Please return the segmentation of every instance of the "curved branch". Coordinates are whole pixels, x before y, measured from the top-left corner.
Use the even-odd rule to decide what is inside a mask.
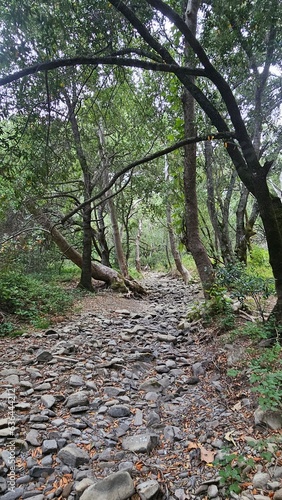
[[[201,69],[192,69],[184,67],[182,68],[176,65],[174,60],[172,60],[171,64],[157,63],[137,59],[123,58],[114,56],[96,57],[82,57],[66,58],[58,59],[37,64],[0,78],[0,86],[3,86],[14,81],[16,81],[26,76],[63,67],[72,67],[78,65],[112,65],[128,67],[136,67],[149,70],[173,73],[177,70],[184,74],[187,74],[195,76],[206,76],[205,70]]]
[[[114,175],[108,185],[97,194],[82,203],[74,209],[60,221],[63,224],[76,213],[80,210],[87,204],[94,201],[104,195],[115,183],[120,177],[137,166],[147,163],[153,160],[165,155],[178,149],[188,144],[196,143],[214,139],[232,139],[237,137],[234,132],[227,131],[215,134],[210,134],[203,136],[198,136],[181,140],[175,144],[164,149],[156,152],[150,155],[148,155],[139,160],[133,162],[126,166]]]

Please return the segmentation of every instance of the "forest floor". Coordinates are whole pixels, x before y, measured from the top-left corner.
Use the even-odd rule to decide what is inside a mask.
[[[191,323],[184,321],[184,329],[179,328],[189,305],[201,300],[201,293],[197,284],[185,286],[182,281],[167,275],[148,273],[143,280],[149,294],[141,299],[129,298],[98,287],[96,295],[84,295],[64,317],[54,318],[54,325],[46,331],[28,332],[21,337],[0,340],[2,355],[0,370],[2,390],[0,396],[0,448],[2,460],[0,464],[0,492],[4,500],[28,499],[35,500],[70,498],[83,500],[152,499],[187,500],[238,498],[262,500],[267,498],[282,499],[281,431],[272,431],[268,427],[255,424],[256,397],[250,385],[244,359],[248,359],[253,341],[232,338],[215,327],[204,325],[199,321]],[[228,369],[240,367],[238,377],[227,376]],[[15,464],[11,463],[11,446],[15,447]],[[11,436],[11,416],[15,413],[16,421]],[[15,488],[11,482],[15,469]]]

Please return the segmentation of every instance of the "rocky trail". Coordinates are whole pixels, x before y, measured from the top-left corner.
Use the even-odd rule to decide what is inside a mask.
[[[32,500],[70,499],[77,500],[168,500],[241,498],[245,500],[282,499],[282,463],[279,450],[282,442],[281,431],[255,425],[254,414],[256,403],[245,376],[234,380],[226,375],[226,369],[242,357],[242,346],[231,345],[211,335],[199,322],[190,324],[183,321],[189,303],[200,295],[196,285],[184,286],[181,281],[164,276],[148,275],[144,283],[150,293],[142,300],[115,295],[109,290],[100,291],[83,310],[46,331],[29,333],[17,338],[0,340],[2,356],[0,366],[1,383],[0,404],[0,495],[3,500],[27,499]],[[220,483],[219,468],[212,464],[215,458],[228,460],[232,452],[235,458],[226,469],[226,485]],[[246,478],[239,494],[229,492],[237,471]],[[268,440],[266,457],[262,458],[261,449],[250,444],[261,439]],[[252,465],[238,463],[237,456],[252,458]]]

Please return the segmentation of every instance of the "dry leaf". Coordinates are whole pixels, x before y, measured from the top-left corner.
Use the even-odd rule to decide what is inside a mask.
[[[229,431],[231,432],[227,432],[224,437],[224,439],[228,441],[229,442],[231,442],[235,447],[236,445],[236,444],[232,436],[232,435],[234,431]]]
[[[198,445],[197,444],[193,442],[189,442],[187,447],[187,451],[191,451],[190,450],[198,448]]]
[[[200,446],[201,456],[201,461],[203,461],[207,463],[209,463],[213,462],[214,458],[214,457],[216,453],[215,451],[205,449],[204,447]]]
[[[232,408],[233,411],[237,411],[241,410],[242,406],[241,402],[239,400],[239,402],[235,404]]]

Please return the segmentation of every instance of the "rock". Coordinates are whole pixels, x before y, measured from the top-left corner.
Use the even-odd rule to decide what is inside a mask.
[[[45,363],[51,361],[53,358],[53,356],[50,351],[46,350],[41,350],[37,353],[36,360],[41,363]]]
[[[135,415],[133,425],[138,426],[142,426],[143,422],[143,412],[139,409],[137,409]]]
[[[212,484],[208,486],[208,488],[207,492],[208,498],[216,498],[218,494],[218,489],[216,485],[214,484]]]
[[[164,429],[164,438],[170,441],[181,441],[182,438],[180,429],[177,427],[173,426],[169,425],[171,426],[166,426]]]
[[[49,409],[53,407],[56,402],[55,396],[46,394],[41,396],[41,400],[44,406]]]
[[[43,467],[35,465],[35,466],[32,467],[30,471],[30,476],[36,478],[45,478],[52,474],[54,472],[54,468],[50,467]]]
[[[201,362],[197,362],[192,365],[192,368],[193,376],[198,378],[199,376],[204,375],[205,375],[206,371],[202,363]]]
[[[88,406],[89,404],[88,394],[84,392],[80,391],[70,395],[67,399],[66,404],[67,408],[71,408],[79,406]]]
[[[162,492],[161,491],[159,483],[155,480],[148,480],[148,481],[141,483],[137,486],[136,490],[139,495],[141,500],[161,500],[164,496]]]
[[[257,425],[265,424],[266,425],[273,430],[278,430],[282,428],[282,411],[280,410],[262,410],[261,408],[257,408],[254,413],[255,423]]]
[[[81,465],[88,464],[90,460],[90,458],[87,452],[78,447],[74,444],[69,444],[60,450],[58,454],[59,459],[65,464],[70,466],[71,467],[76,468],[80,466]]]
[[[127,437],[122,440],[122,448],[133,452],[136,453],[140,452],[141,453],[149,453],[153,450],[152,449],[156,447],[158,443],[158,436],[154,435],[141,434],[139,435],[131,436]]]
[[[143,391],[150,392],[148,391],[157,392],[161,392],[163,389],[163,385],[155,378],[151,378],[140,384],[139,389]]]
[[[83,479],[80,482],[76,483],[74,488],[76,492],[80,495],[90,486],[92,486],[94,483],[93,479],[87,477]]]
[[[267,482],[269,481],[270,477],[268,473],[258,472],[254,475],[253,480],[253,484],[254,488],[262,489],[266,489]]]
[[[75,387],[80,387],[84,386],[84,382],[83,378],[78,375],[74,375],[76,374],[72,375],[71,376],[69,381],[69,385]]]
[[[104,479],[89,487],[85,490],[80,499],[81,500],[127,500],[134,494],[135,490],[133,481],[131,477],[128,472],[124,471],[120,471],[110,475]]]
[[[32,445],[33,446],[40,446],[42,442],[42,439],[40,439],[40,436],[38,431],[34,429],[31,429],[26,436],[26,441]]]
[[[274,493],[273,500],[282,500],[282,488],[278,490]]]
[[[124,405],[112,405],[108,410],[108,414],[114,418],[120,418],[127,417],[131,415],[130,409],[128,406]]]
[[[49,454],[56,453],[57,451],[58,446],[56,440],[52,439],[53,440],[44,440],[42,444],[42,454],[47,455],[45,454]]]
[[[114,397],[120,396],[125,394],[125,392],[124,388],[120,387],[110,386],[106,386],[104,389],[104,393],[111,397],[116,398]]]
[[[176,343],[177,341],[177,337],[169,334],[163,334],[158,333],[154,334],[155,339],[162,342],[171,342]]]

